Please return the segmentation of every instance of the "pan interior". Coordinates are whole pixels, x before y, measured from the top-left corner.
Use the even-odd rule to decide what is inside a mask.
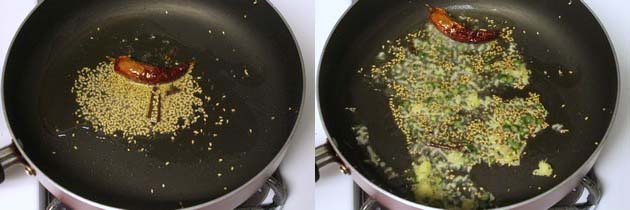
[[[388,98],[357,72],[360,68],[368,71],[387,40],[393,40],[420,29],[428,20],[426,4],[438,7],[444,7],[453,14],[480,18],[487,17],[508,21],[508,26],[516,27],[514,37],[532,74],[529,87],[523,91],[508,91],[501,95],[507,97],[534,92],[540,93],[542,103],[549,112],[546,120],[549,124],[562,123],[571,131],[567,134],[560,134],[550,129],[543,130],[535,139],[530,139],[519,167],[488,166],[484,164],[475,165],[471,173],[472,181],[495,195],[497,206],[505,206],[517,203],[542,193],[558,184],[577,170],[594,152],[610,124],[617,97],[617,74],[616,63],[612,49],[602,28],[584,5],[575,1],[533,1],[501,0],[473,1],[469,0],[437,1],[360,1],[344,17],[329,40],[321,65],[319,83],[320,104],[325,125],[334,143],[348,161],[373,183],[398,196],[413,201],[410,182],[402,178],[388,179],[382,168],[369,163],[370,157],[365,147],[358,144],[352,127],[358,124],[366,125],[369,133],[369,145],[386,165],[401,173],[410,169],[412,160],[406,148],[405,137],[396,125],[388,106]],[[539,160],[546,160],[553,165],[555,178],[532,176]],[[569,78],[557,76],[557,69],[574,69],[575,75]],[[348,111],[348,107],[356,108],[355,112]],[[549,77],[543,71],[552,72]]]
[[[281,18],[266,1],[204,1],[200,0],[172,1],[89,1],[70,0],[66,1],[46,1],[32,14],[19,33],[10,52],[4,78],[4,101],[11,129],[28,156],[43,172],[63,187],[85,198],[109,206],[134,209],[157,209],[183,207],[206,202],[228,193],[242,185],[259,173],[276,156],[287,140],[296,121],[302,98],[302,65],[293,37]],[[130,144],[124,139],[83,130],[77,123],[75,95],[70,92],[79,70],[84,67],[92,68],[109,57],[131,54],[150,63],[157,50],[177,48],[177,58],[183,60],[195,59],[196,66],[192,73],[194,77],[201,77],[199,83],[205,96],[212,97],[212,103],[205,103],[204,108],[212,122],[222,115],[230,121],[228,125],[216,126],[212,123],[196,123],[189,129],[181,130],[175,139],[171,140],[171,135],[159,135],[148,138],[136,138],[136,144]],[[205,129],[209,135],[194,136],[193,130]],[[220,102],[228,111],[215,107],[215,102]],[[66,137],[60,137],[58,130],[65,131]],[[244,79],[244,68],[248,69],[248,77]]]

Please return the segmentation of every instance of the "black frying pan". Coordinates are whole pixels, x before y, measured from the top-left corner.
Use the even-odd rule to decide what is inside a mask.
[[[98,1],[74,0],[50,0],[40,5],[23,25],[9,52],[4,75],[3,98],[9,124],[18,145],[22,147],[27,157],[50,178],[64,188],[86,199],[108,206],[123,208],[144,208],[151,209],[185,207],[209,201],[226,194],[246,183],[266,167],[286,143],[296,121],[302,98],[302,63],[294,39],[282,19],[266,1],[142,0],[131,1],[119,0]],[[237,108],[237,112],[227,114],[207,103],[206,110],[212,120],[222,114],[230,117],[230,124],[220,127],[199,123],[179,132],[177,139],[171,141],[169,135],[159,135],[148,138],[137,138],[137,144],[129,145],[126,140],[100,134],[92,130],[83,130],[75,125],[77,104],[70,91],[78,70],[84,67],[92,67],[110,57],[129,54],[140,61],[155,63],[160,61],[159,55],[173,48],[177,49],[176,57],[181,60],[195,59],[197,63],[192,75],[204,78],[200,84],[206,94],[216,100],[226,96],[220,103]],[[209,136],[195,137],[191,131],[202,127],[220,135],[214,138]],[[59,138],[56,129],[77,133],[75,138]],[[250,79],[242,79],[245,65],[249,69]],[[212,151],[207,150],[209,141],[213,144]],[[197,139],[197,144],[191,144],[190,139]],[[167,160],[171,165],[163,167]]]
[[[428,20],[427,4],[436,7],[445,7],[453,15],[464,15],[474,17],[489,16],[498,20],[508,20],[508,25],[517,27],[515,38],[529,66],[533,71],[529,87],[522,91],[509,91],[500,94],[504,99],[529,92],[537,92],[549,113],[546,122],[563,124],[571,130],[567,136],[548,129],[529,142],[519,167],[489,167],[484,164],[476,165],[471,175],[474,182],[494,194],[497,206],[505,206],[523,201],[545,192],[560,183],[575,172],[593,153],[604,136],[612,118],[617,98],[618,78],[615,57],[606,35],[597,21],[585,6],[578,1],[557,1],[487,0],[483,1],[463,0],[442,1],[436,0],[402,1],[358,1],[337,26],[327,45],[320,67],[319,88],[320,107],[325,125],[333,143],[354,168],[378,186],[400,197],[413,200],[410,183],[400,179],[388,180],[382,170],[363,160],[369,159],[364,147],[358,145],[351,127],[359,123],[367,125],[370,135],[370,144],[377,154],[390,166],[400,172],[410,168],[412,161],[408,154],[403,134],[396,126],[387,104],[387,96],[373,88],[368,81],[356,72],[359,68],[369,69],[386,40],[393,40],[421,28]],[[555,178],[536,177],[531,175],[540,159],[547,159],[554,167]],[[542,71],[557,68],[575,69],[575,75],[571,77],[545,76]],[[344,107],[357,107],[356,113],[348,112]],[[529,33],[520,33],[524,29]],[[563,110],[561,104],[567,104]]]

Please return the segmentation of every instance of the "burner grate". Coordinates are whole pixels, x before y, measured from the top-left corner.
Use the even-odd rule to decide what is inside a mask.
[[[253,195],[239,207],[234,210],[281,210],[286,202],[288,196],[287,189],[278,172],[266,181],[264,185]],[[45,210],[72,210],[65,206],[48,191],[44,190],[45,192],[44,206],[46,206]],[[266,205],[264,202],[271,192],[273,195],[272,203]]]
[[[587,176],[583,178],[579,185],[575,188],[566,196],[554,206],[549,210],[584,210],[595,209],[600,200],[602,195],[600,186],[594,173],[590,172]],[[386,208],[382,207],[374,200],[369,197],[365,192],[361,190],[355,185],[356,188],[360,191],[359,198],[359,202],[361,205],[359,210],[387,210]],[[588,194],[586,203],[578,203],[584,191],[586,191],[590,194]]]

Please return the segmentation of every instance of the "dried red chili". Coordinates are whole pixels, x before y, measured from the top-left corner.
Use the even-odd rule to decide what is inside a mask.
[[[134,81],[141,83],[154,85],[157,84],[161,84],[175,81],[186,73],[190,67],[190,63],[186,63],[180,64],[170,68],[161,68],[148,64],[134,60],[128,56],[120,56],[115,59],[115,71],[120,74]]]
[[[452,39],[460,42],[471,43],[481,43],[490,41],[495,39],[498,37],[499,33],[496,31],[484,29],[474,30],[470,29],[462,24],[452,19],[444,8],[429,7],[430,16],[429,19],[438,30],[447,36]]]

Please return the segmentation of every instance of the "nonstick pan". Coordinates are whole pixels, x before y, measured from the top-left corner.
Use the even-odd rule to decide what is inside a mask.
[[[435,207],[414,203],[410,183],[400,179],[388,179],[382,169],[371,164],[365,146],[358,145],[352,127],[359,123],[364,123],[369,131],[369,144],[385,164],[400,172],[410,169],[412,160],[407,150],[404,135],[396,126],[388,105],[388,97],[382,92],[378,91],[356,70],[363,68],[368,71],[387,40],[394,40],[408,33],[419,30],[428,20],[428,5],[445,8],[454,16],[491,17],[501,20],[507,20],[510,25],[516,28],[514,37],[532,74],[529,88],[524,91],[539,92],[543,104],[549,112],[546,121],[563,123],[572,131],[564,136],[548,128],[529,141],[519,167],[488,166],[481,163],[472,169],[471,178],[478,185],[494,194],[496,207],[531,209],[545,209],[557,202],[576,185],[594,164],[614,115],[618,96],[618,74],[615,56],[607,36],[598,21],[585,5],[579,1],[463,0],[440,1],[434,0],[402,1],[357,1],[338,24],[328,41],[320,65],[318,88],[321,113],[329,138],[330,149],[338,157],[344,171],[351,173],[356,183],[373,198],[389,209],[431,209]],[[540,159],[547,159],[554,167],[555,178],[543,178],[531,175]],[[566,68],[576,69],[576,75],[570,79],[544,75],[546,69]],[[321,155],[319,162],[330,162],[331,156]],[[356,112],[349,112],[346,107],[356,107]]]
[[[78,0],[52,0],[41,3],[23,24],[14,40],[7,57],[3,80],[3,101],[14,144],[6,148],[4,156],[22,160],[31,174],[35,174],[44,186],[63,202],[75,209],[105,208],[109,207],[132,209],[168,209],[185,207],[219,209],[233,209],[256,191],[278,166],[285,152],[302,104],[303,86],[303,69],[300,55],[293,36],[284,21],[269,3],[263,0],[221,1],[189,0],[178,1],[160,0],[112,0],[108,1]],[[80,120],[75,113],[78,107],[71,90],[79,69],[94,66],[103,61],[121,55],[129,55],[146,63],[157,63],[165,52],[174,48],[177,52],[175,57],[181,60],[195,59],[195,67],[191,74],[198,79],[204,95],[215,100],[203,106],[211,120],[223,115],[230,123],[222,126],[200,123],[179,131],[176,138],[166,135],[137,138],[131,144],[125,139],[84,128],[91,125],[76,122]],[[202,135],[194,135],[193,130],[201,128],[212,131]],[[214,106],[215,102],[236,110],[230,112]]]

